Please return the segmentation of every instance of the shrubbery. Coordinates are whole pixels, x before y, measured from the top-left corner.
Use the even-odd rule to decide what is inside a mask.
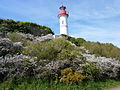
[[[80,83],[80,80],[81,82],[84,78],[85,80],[85,75],[84,77],[81,73],[80,75],[80,71],[73,71],[72,69],[68,68],[61,70],[61,77],[60,82],[67,83]]]
[[[0,19],[0,32],[17,32],[28,33],[32,34],[36,36],[40,36],[49,34],[51,34],[49,33],[54,34],[52,30],[48,27],[40,25],[39,25],[35,23],[28,22],[16,21],[9,19]]]
[[[106,43],[94,42],[87,41],[82,38],[76,38],[68,36],[63,34],[64,37],[68,40],[73,43],[77,46],[83,46],[87,49],[88,49],[91,54],[95,54],[97,56],[101,56],[110,58],[114,58],[118,60],[120,60],[120,53],[119,55],[120,51],[120,48],[117,47],[110,43]]]
[[[20,42],[26,39],[21,35],[15,32],[12,33],[9,33],[7,36],[11,41],[16,42]]]
[[[68,60],[72,60],[77,57],[81,59],[83,59],[83,56],[79,53],[82,52],[78,49],[72,50],[72,51],[64,49],[65,50],[62,50],[59,54],[58,52],[57,59],[61,60],[65,59]]]
[[[83,46],[87,49],[88,49],[91,54],[95,54],[97,56],[101,56],[110,58],[114,58],[118,60],[120,60],[120,53],[119,55],[120,51],[120,48],[117,47],[110,43],[106,43],[94,42],[86,41],[82,38],[76,38],[64,35],[63,36],[67,37],[67,40],[71,41],[73,43],[77,46]]]
[[[93,80],[100,80],[102,76],[101,75],[101,71],[102,69],[100,67],[96,66],[97,65],[91,62],[89,62],[84,66],[82,68],[83,71],[82,74],[85,75],[88,79]]]
[[[30,43],[28,47],[23,50],[23,54],[31,56],[36,57],[39,59],[51,59],[49,60],[53,59],[51,60],[58,59],[60,60],[65,59],[72,59],[76,57],[77,57],[78,54],[74,53],[78,51],[76,50],[75,52],[75,47],[73,46],[67,41],[63,39],[56,39],[48,42],[44,42]]]
[[[77,38],[69,37],[68,40],[75,44],[77,46],[82,46],[83,44],[83,43],[87,42],[82,38]]]
[[[103,43],[95,42],[97,43],[93,42],[87,42],[85,43],[84,44],[85,48],[88,49],[91,54],[96,54],[98,56],[102,56],[110,58],[114,58],[118,60],[120,60],[120,48],[117,47],[110,43]]]
[[[63,37],[69,41],[73,43],[77,46],[83,46],[83,44],[87,41],[82,38],[76,38],[62,34]]]
[[[7,38],[8,38],[13,42],[20,42],[25,46],[29,45],[29,40],[27,40],[24,36],[19,33],[15,32],[12,32],[7,34]]]

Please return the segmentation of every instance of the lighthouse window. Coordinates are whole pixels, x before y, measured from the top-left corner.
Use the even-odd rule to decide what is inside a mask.
[[[62,21],[62,24],[64,24],[64,21]]]

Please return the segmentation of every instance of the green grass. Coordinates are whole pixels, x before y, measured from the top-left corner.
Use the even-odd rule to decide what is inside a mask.
[[[48,83],[47,81],[39,79],[29,78],[30,79],[25,79],[24,81],[20,83],[16,81],[12,82],[8,81],[6,81],[2,83],[0,83],[0,90],[104,90],[104,89],[113,87],[118,86],[120,85],[120,81],[116,80],[110,80],[102,81],[94,82],[96,81],[81,82],[79,85],[71,84],[55,83],[55,82]]]

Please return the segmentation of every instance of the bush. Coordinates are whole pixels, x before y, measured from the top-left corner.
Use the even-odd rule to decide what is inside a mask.
[[[35,71],[34,73],[36,66],[36,64],[35,59],[27,56],[21,55],[14,55],[14,57],[5,57],[5,59],[3,58],[0,59],[1,60],[0,65],[0,82],[3,81],[8,80],[6,79],[17,80],[21,80],[23,78],[29,76],[27,77],[32,76],[36,75],[35,74]]]
[[[38,59],[38,60],[42,59],[57,60],[55,59],[61,60],[66,59],[71,60],[75,58],[77,58],[77,57],[82,59],[83,58],[81,54],[79,53],[82,52],[78,49],[77,49],[68,42],[67,40],[63,39],[57,39],[53,40],[44,42],[30,43],[28,47],[23,50],[23,54],[35,57],[39,58]]]
[[[78,58],[83,60],[84,58],[82,54],[81,56],[81,52],[80,54],[81,50],[74,48],[74,50],[71,50],[73,51],[63,49],[59,54],[58,52],[57,59],[62,60],[64,59],[69,60],[73,60],[74,58]]]
[[[19,33],[13,32],[14,33],[9,33],[7,36],[11,41],[16,42],[20,42],[26,39],[21,35]]]
[[[119,55],[120,51],[120,48],[117,47],[110,43],[106,43],[92,42],[88,42],[84,43],[85,48],[88,49],[91,54],[95,54],[97,56],[102,56],[110,58],[114,58],[118,60],[120,60],[120,53]]]
[[[86,42],[83,38],[78,38],[75,40],[75,44],[78,46],[82,46],[82,44]]]
[[[62,59],[65,58],[63,59],[69,58],[70,55],[69,54],[73,49],[74,51],[74,46],[73,46],[67,41],[63,39],[55,39],[57,40],[53,40],[44,42],[30,43],[28,47],[23,50],[23,54],[35,57],[39,58],[38,59],[38,60],[42,59],[46,59],[53,60],[51,59],[55,60],[57,58],[61,59],[62,58]],[[65,53],[67,54],[63,56],[60,54]],[[61,55],[61,58],[60,57]]]
[[[13,42],[20,42],[25,46],[29,45],[29,41],[22,35],[20,33],[14,32],[10,32],[12,33],[8,33],[7,38],[8,38]]]
[[[69,68],[65,68],[67,69],[61,70],[61,75],[60,82],[67,83],[77,83],[77,84],[84,79],[85,79],[85,75],[84,77],[81,73],[80,75],[80,71],[73,71],[73,70]]]
[[[85,75],[88,79],[93,80],[100,80],[101,78],[101,68],[97,66],[95,66],[97,65],[91,62],[88,63],[84,66],[82,67],[83,73],[82,71],[83,75]]]
[[[76,38],[68,36],[68,38],[66,38],[77,46],[83,46],[83,45],[86,41],[82,38]]]
[[[62,50],[59,54],[58,52],[57,59],[61,60],[66,59],[70,60],[74,58],[75,56],[71,54],[71,52],[67,50]]]

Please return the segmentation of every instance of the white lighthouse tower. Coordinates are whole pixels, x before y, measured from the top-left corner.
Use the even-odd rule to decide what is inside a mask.
[[[69,15],[68,14],[65,9],[66,9],[66,7],[62,5],[59,9],[60,9],[60,11],[58,15],[60,26],[60,34],[63,34],[68,35],[68,21],[67,20]]]

